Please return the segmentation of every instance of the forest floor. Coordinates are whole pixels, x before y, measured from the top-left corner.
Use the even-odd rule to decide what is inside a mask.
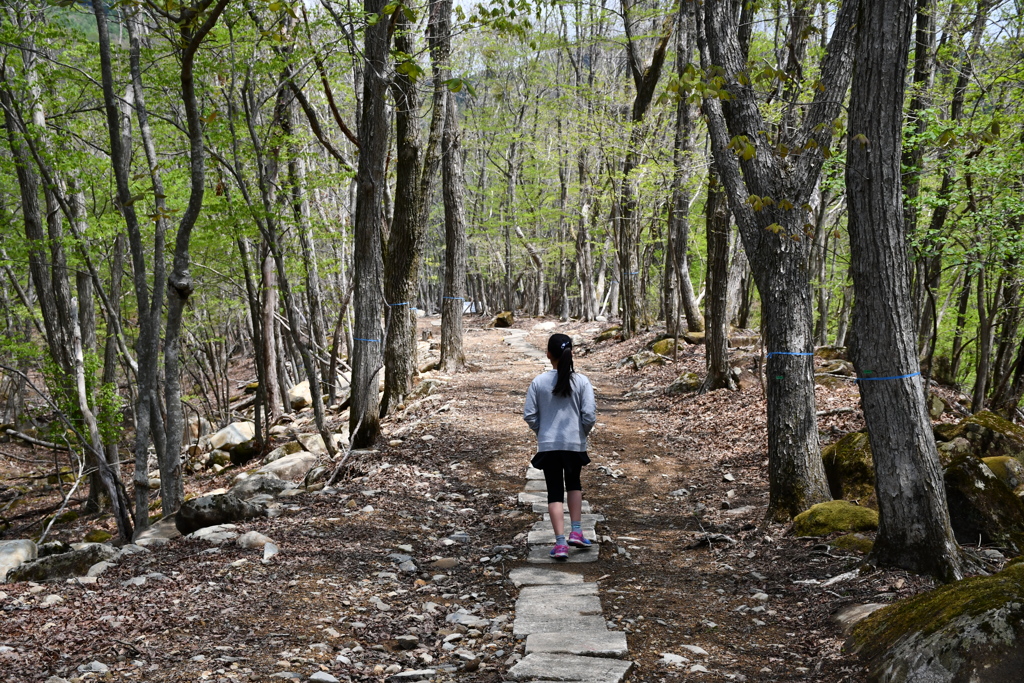
[[[262,532],[280,546],[280,554],[265,562],[260,551],[184,538],[123,559],[92,584],[0,584],[0,681],[44,681],[55,675],[67,680],[160,681],[248,681],[303,680],[321,669],[342,681],[384,681],[399,670],[434,668],[441,680],[499,682],[523,650],[509,631],[517,591],[507,579],[509,570],[525,565],[527,529],[538,517],[516,501],[535,443],[520,414],[527,384],[544,367],[504,341],[509,333],[467,318],[466,351],[473,370],[439,380],[434,392],[410,409],[402,422],[388,421],[378,450],[354,455],[348,477],[326,490],[291,497],[282,516],[240,522],[237,530]],[[605,516],[599,562],[570,567],[598,584],[605,616],[628,635],[633,681],[861,681],[864,677],[855,657],[843,651],[844,635],[830,615],[848,604],[893,601],[932,587],[931,581],[908,573],[867,567],[862,556],[814,539],[794,537],[789,526],[764,522],[768,496],[764,397],[758,382],[746,382],[746,389],[667,397],[662,390],[684,370],[704,374],[703,346],[680,346],[677,361],[637,371],[619,362],[652,340],[655,331],[626,342],[592,342],[606,324],[566,323],[554,330],[582,336],[575,365],[592,379],[597,394],[598,420],[583,478],[584,496]],[[854,408],[819,419],[824,444],[863,426],[855,386],[818,387],[818,409]],[[52,537],[78,542],[90,528],[110,528],[109,520],[85,517],[56,527]],[[494,621],[489,632],[480,633],[446,622],[445,615],[460,608]],[[190,479],[192,494],[227,485],[238,470]],[[0,481],[46,469],[0,457]],[[528,318],[515,324],[541,350],[551,330]],[[663,653],[685,655],[709,670],[702,674],[661,662]],[[732,363],[756,371],[757,351],[733,350]],[[24,446],[8,442],[0,452],[38,459]],[[79,673],[79,667],[96,661],[108,669],[105,674]],[[824,586],[825,581],[860,568],[860,573]],[[706,542],[712,534],[724,534],[735,542]],[[698,645],[707,655],[692,655],[682,645]]]

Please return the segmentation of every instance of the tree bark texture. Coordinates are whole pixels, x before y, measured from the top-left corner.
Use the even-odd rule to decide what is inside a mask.
[[[383,270],[381,247],[381,225],[384,202],[385,166],[388,150],[388,120],[386,108],[386,76],[389,41],[388,21],[380,21],[365,30],[364,54],[365,62],[361,118],[359,128],[360,152],[356,179],[357,191],[354,233],[354,306],[355,310],[350,419],[351,442],[356,448],[373,444],[379,433],[379,400],[377,375],[382,366],[382,344],[384,337],[381,321]],[[364,11],[380,15],[385,5],[384,0],[364,0]]]
[[[846,179],[849,208],[851,271],[855,292],[850,353],[860,378],[859,388],[874,459],[880,523],[871,557],[880,563],[934,575],[947,581],[963,576],[963,560],[949,523],[944,487],[917,358],[917,338],[909,289],[910,275],[903,221],[901,186],[901,134],[904,87],[914,0],[880,0],[860,6],[855,74],[852,85]]]
[[[708,250],[706,317],[707,325],[705,339],[707,373],[700,393],[722,388],[735,389],[735,382],[732,377],[728,357],[728,284],[730,241],[730,218],[727,195],[713,174],[709,180],[705,213]]]
[[[445,277],[439,367],[444,372],[457,372],[465,367],[465,355],[463,347],[463,318],[466,288],[466,232],[464,203],[465,181],[457,105],[453,94],[449,92],[447,98],[446,117],[443,140],[443,198],[445,218]]]
[[[841,112],[841,104],[849,83],[857,0],[843,3],[821,70],[821,84],[798,129],[776,141],[770,138],[753,86],[740,77],[747,65],[735,9],[731,3],[705,3],[697,31],[704,71],[720,70],[730,99],[705,98],[704,106],[716,167],[726,189],[762,303],[764,338],[769,353],[766,365],[770,491],[769,515],[778,519],[794,515],[830,497],[820,456],[814,396],[813,363],[813,298],[807,270],[808,241],[804,225],[810,222],[805,207],[817,184],[824,157],[821,150],[831,145],[832,122]],[[779,153],[780,145],[801,152],[792,156]]]

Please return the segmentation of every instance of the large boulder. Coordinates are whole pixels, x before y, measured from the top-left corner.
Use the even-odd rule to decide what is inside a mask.
[[[846,435],[836,442],[822,449],[822,459],[832,498],[839,500],[855,500],[868,507],[877,508],[877,501],[875,495],[875,476],[872,452],[867,433],[861,432],[854,432]]]
[[[635,370],[640,370],[651,365],[665,365],[665,359],[653,352],[646,350],[642,350],[628,359],[632,364]]]
[[[175,517],[175,524],[178,531],[183,535],[187,535],[201,528],[229,523],[258,516],[266,516],[267,512],[264,506],[251,504],[247,502],[230,493],[205,496],[187,501],[182,505]]]
[[[817,504],[794,518],[793,531],[798,536],[823,536],[838,532],[846,533],[861,531],[872,531],[878,529],[878,513],[874,510],[843,500],[836,500]]]
[[[38,549],[36,543],[28,539],[16,540],[0,541],[0,584],[4,583],[8,572],[26,563],[38,559]]]
[[[993,472],[1000,479],[1012,490],[1024,484],[1024,464],[1015,458],[1008,456],[1000,456],[996,457],[988,457],[981,459]]]
[[[514,316],[512,312],[507,311],[496,314],[492,321],[493,326],[497,328],[511,328],[514,323]]]
[[[302,450],[315,455],[326,455],[327,453],[325,442],[322,436],[318,434],[301,434],[297,436],[297,441],[302,445]],[[341,434],[334,434],[333,437],[336,452],[341,449],[347,444],[347,438]],[[296,453],[302,451],[295,451],[292,455]]]
[[[667,395],[676,395],[698,391],[701,387],[703,382],[699,375],[694,372],[684,372],[672,383],[664,390]]]
[[[1024,504],[994,472],[980,460],[970,455],[962,455],[955,459],[945,471],[944,480],[951,525],[958,542],[965,544],[988,543],[1000,545],[1016,552],[1024,551]]]
[[[947,441],[951,441],[959,437],[968,440],[982,457],[997,457],[1007,455],[1024,461],[1024,428],[986,410],[970,416],[954,426],[936,426],[937,435]]]
[[[312,405],[312,399],[308,380],[304,380],[288,390],[288,398],[292,410],[299,410]]]
[[[656,354],[664,356],[671,356],[675,353],[678,346],[681,346],[678,341],[670,337],[658,340],[649,346],[650,350]]]
[[[172,540],[178,538],[182,535],[177,529],[176,524],[176,515],[172,515],[162,519],[145,529],[136,532],[134,539],[135,545],[146,548],[160,546],[167,544]]]
[[[300,451],[283,457],[261,467],[256,474],[271,474],[282,480],[291,481],[300,481],[317,461],[317,456],[311,452]]]
[[[621,325],[614,325],[607,328],[597,335],[594,342],[602,342],[621,337],[622,330]]]
[[[7,573],[7,582],[33,581],[38,582],[63,579],[86,575],[90,567],[100,562],[112,560],[118,553],[116,549],[106,544],[88,544],[69,552],[52,555],[21,565]]]
[[[920,682],[943,683],[982,681],[989,683],[1014,683],[1021,680],[1021,673],[1024,669],[1024,564],[1016,564],[995,575],[965,579],[876,611],[854,627],[848,646],[860,655],[868,669],[868,680],[873,682],[900,683]]]
[[[301,443],[297,441],[286,443],[274,449],[264,457],[263,462],[268,463],[272,462],[288,455],[302,451],[303,447]],[[323,443],[321,438],[320,444]]]
[[[235,452],[252,451],[254,447],[255,427],[254,422],[233,422],[210,437],[211,449],[220,449],[234,455]]]
[[[257,473],[236,481],[229,492],[239,499],[246,500],[261,494],[275,496],[296,486],[291,482],[285,481],[270,473]]]

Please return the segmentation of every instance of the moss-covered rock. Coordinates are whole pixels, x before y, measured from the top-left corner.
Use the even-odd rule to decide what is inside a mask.
[[[931,420],[938,420],[949,407],[947,403],[941,396],[932,393],[928,395],[927,406]]]
[[[690,393],[699,390],[702,385],[702,380],[695,372],[684,372],[671,384],[665,390],[666,395],[677,395],[685,393]]]
[[[621,338],[621,325],[614,325],[607,328],[597,335],[595,339],[596,342],[602,342],[617,338]]]
[[[868,680],[888,683],[978,681],[995,683],[1020,681],[1024,660],[1024,564],[1016,564],[995,575],[962,580],[877,611],[854,627],[848,646],[860,655],[868,668]]]
[[[873,549],[873,540],[861,533],[852,533],[837,537],[829,543],[837,548],[853,552],[858,552],[867,555]]]
[[[660,355],[672,357],[678,343],[674,338],[665,338],[655,342],[649,347],[653,352]]]
[[[948,467],[953,460],[962,455],[976,457],[974,444],[962,437],[957,437],[950,441],[937,441],[937,449],[940,461],[943,468]]]
[[[104,543],[112,538],[112,534],[102,529],[92,529],[84,536],[84,541],[88,543]]]
[[[828,365],[821,369],[821,372],[835,375],[848,377],[853,376],[855,372],[852,364],[846,361],[840,360],[829,363]]]
[[[688,331],[680,337],[687,343],[695,345],[702,345],[705,341],[705,332],[702,331],[698,332],[690,332]]]
[[[878,513],[874,510],[843,500],[836,500],[815,505],[795,517],[793,523],[794,533],[798,536],[823,536],[839,532],[872,531],[878,529]]]
[[[947,423],[941,423],[933,426],[933,432],[937,441],[944,442],[952,441],[956,437],[959,430],[959,424]]]
[[[266,516],[267,512],[265,506],[250,504],[229,493],[201,497],[185,502],[176,514],[175,519],[175,526],[183,536],[205,527],[234,522],[240,520],[258,516]]]
[[[109,560],[115,556],[117,552],[113,547],[105,544],[91,544],[69,552],[51,555],[22,565],[10,571],[7,576],[8,583],[27,581],[42,581],[62,579],[79,576],[85,576],[89,568],[96,563]]]
[[[838,441],[822,449],[822,457],[825,471],[832,497],[838,500],[858,500],[862,505],[877,508],[875,493],[875,476],[872,453],[867,433],[861,432],[854,432],[844,436]]]
[[[982,461],[992,470],[995,475],[1011,489],[1015,489],[1022,484],[1024,484],[1024,465],[1018,460],[1009,456],[1000,456],[983,458]]]
[[[989,411],[980,411],[979,413],[969,416],[954,426],[936,426],[936,434],[948,442],[958,438],[964,438],[971,442],[980,457],[997,457],[1007,455],[1024,461],[1024,428],[1009,421]]]
[[[823,360],[843,360],[847,359],[847,351],[846,347],[828,346],[817,347],[814,353],[816,358]]]
[[[980,460],[970,455],[963,455],[956,458],[945,471],[944,478],[951,526],[958,541],[965,544],[981,543],[993,543],[1020,553],[1024,548],[1024,502]]]
[[[514,322],[514,314],[508,310],[503,312],[499,313],[493,318],[492,323],[493,327],[500,328],[509,328],[513,326]]]
[[[664,358],[650,351],[643,350],[629,358],[635,370],[639,371],[648,366],[653,365],[664,365],[666,362]]]
[[[849,383],[849,381],[843,379],[839,376],[826,373],[815,373],[815,385],[831,389],[837,388]]]
[[[284,457],[304,450],[303,445],[297,441],[293,441],[284,444],[274,449],[267,454],[263,461],[264,464],[270,463]]]

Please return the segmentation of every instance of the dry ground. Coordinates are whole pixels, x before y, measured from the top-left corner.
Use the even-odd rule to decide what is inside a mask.
[[[503,342],[506,333],[470,322],[465,347],[475,370],[446,378],[436,393],[412,407],[402,422],[387,421],[379,450],[354,456],[348,476],[328,493],[307,493],[290,500],[285,515],[239,524],[239,531],[259,530],[281,546],[281,554],[264,564],[258,551],[185,540],[125,559],[93,584],[0,585],[0,681],[45,681],[51,674],[73,679],[79,666],[95,660],[109,666],[108,681],[274,681],[282,671],[304,677],[323,669],[341,680],[382,681],[397,669],[438,667],[440,680],[499,681],[522,650],[501,619],[511,616],[516,592],[504,577],[524,561],[526,528],[537,518],[514,502],[535,444],[520,415],[528,381],[544,368]],[[603,325],[571,323],[557,329],[585,338],[577,350],[577,369],[589,375],[598,393],[599,424],[591,442],[592,465],[584,470],[584,494],[605,517],[600,562],[572,567],[599,581],[606,616],[629,634],[633,681],[862,681],[856,659],[842,651],[843,635],[829,616],[848,603],[893,601],[932,586],[930,581],[902,572],[867,568],[863,556],[833,548],[821,540],[794,538],[786,525],[766,524],[767,476],[764,399],[756,382],[742,391],[666,397],[661,390],[684,369],[703,374],[703,348],[683,346],[676,362],[637,371],[617,364],[653,337],[653,333],[627,342],[591,342]],[[8,442],[0,450],[23,460],[0,457],[0,486],[46,471],[47,454]],[[857,410],[820,419],[825,443],[863,425]],[[856,387],[818,388],[820,410],[857,406]],[[111,526],[108,519],[84,518],[55,527],[53,537],[76,542],[91,528]],[[446,622],[445,615],[461,607],[498,622],[478,632]],[[189,488],[196,493],[226,485],[236,471],[190,480]],[[663,652],[682,655],[710,670],[701,674],[660,662]],[[540,349],[550,332],[527,320],[516,323]],[[733,362],[756,370],[757,352],[736,350]],[[825,586],[824,581],[860,567],[862,575]],[[403,651],[395,637],[414,634],[419,646]],[[394,552],[410,556],[417,569],[404,573]],[[51,492],[24,507],[44,508]],[[697,645],[709,654],[695,655],[680,646]],[[132,577],[148,577],[142,586],[124,585]],[[718,533],[733,541],[705,541]]]

